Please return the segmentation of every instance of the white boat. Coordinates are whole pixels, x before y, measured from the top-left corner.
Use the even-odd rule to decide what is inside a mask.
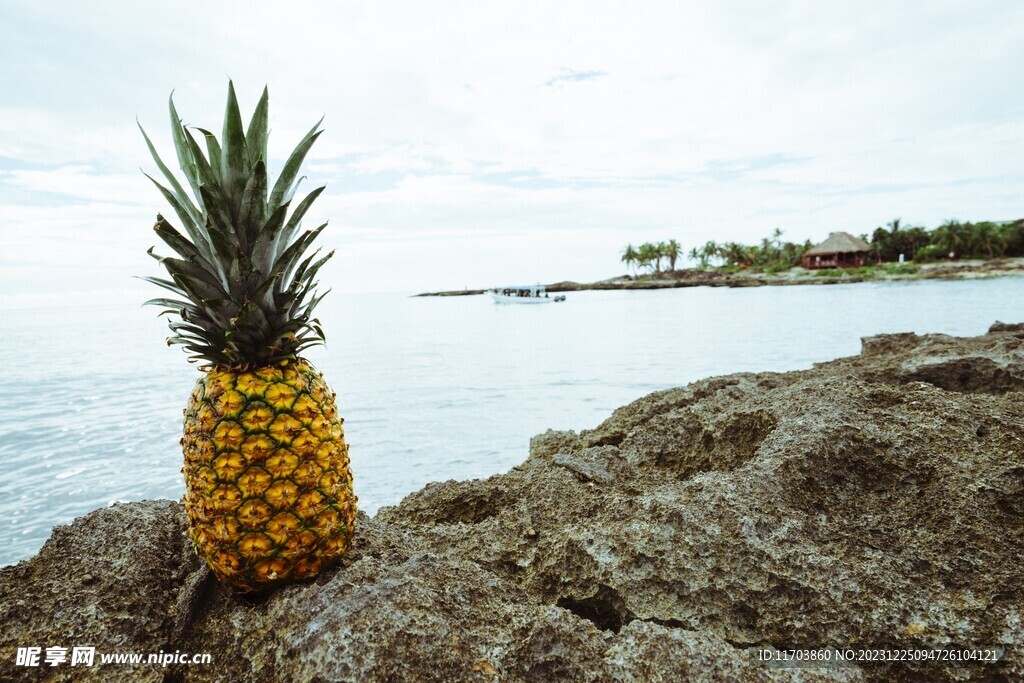
[[[544,285],[535,285],[531,286],[515,286],[499,287],[489,290],[489,294],[496,303],[527,304],[542,304],[565,301],[565,295],[549,296]]]

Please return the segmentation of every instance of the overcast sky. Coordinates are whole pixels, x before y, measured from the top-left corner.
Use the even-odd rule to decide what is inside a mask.
[[[233,78],[246,121],[265,83],[270,88],[271,172],[275,172],[303,133],[323,114],[326,130],[308,158],[306,188],[328,185],[309,221],[331,220],[320,242],[338,253],[321,278],[339,291],[415,290],[606,277],[625,271],[617,258],[625,243],[678,239],[686,250],[708,240],[757,241],[778,226],[787,238],[820,240],[836,229],[861,234],[896,217],[931,228],[947,218],[1004,220],[1024,216],[1024,90],[1024,4],[1017,2],[558,2],[302,3],[286,10],[281,3],[31,2],[0,0],[0,298],[20,298],[25,293],[146,288],[129,276],[158,273],[143,251],[156,241],[150,230],[156,211],[168,211],[139,170],[156,171],[134,122],[139,119],[170,163],[172,159],[166,101],[171,90],[185,123],[220,131],[228,77]]]

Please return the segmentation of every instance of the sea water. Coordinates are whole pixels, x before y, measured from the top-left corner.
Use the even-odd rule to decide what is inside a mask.
[[[861,336],[902,331],[981,335],[994,320],[1024,321],[1024,277],[969,281],[923,281],[819,286],[570,292],[566,302],[539,306],[495,305],[489,297],[413,298],[400,294],[330,294],[318,310],[330,343],[307,354],[335,389],[347,432],[359,506],[370,514],[433,481],[484,477],[507,470],[527,458],[529,437],[547,429],[593,429],[616,408],[655,390],[682,385],[699,378],[742,371],[789,370],[859,352]],[[0,381],[0,564],[14,563],[36,553],[54,526],[117,501],[182,497],[181,411],[199,374],[179,349],[164,345],[168,330],[154,309],[137,307],[151,292],[77,296],[72,305],[9,300],[0,311],[0,351],[6,360]]]

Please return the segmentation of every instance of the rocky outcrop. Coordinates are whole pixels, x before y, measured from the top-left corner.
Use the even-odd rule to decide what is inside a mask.
[[[1024,353],[1020,345],[1024,335],[1024,324],[1010,324],[995,322],[985,337],[960,339],[938,334],[920,336],[912,333],[885,335],[863,339],[861,356],[820,365],[820,367],[853,371],[867,381],[900,384],[916,381],[925,382],[955,392],[993,393],[997,394],[1024,389]]]
[[[794,373],[732,374],[649,395],[617,411],[596,430],[546,433],[533,439],[526,462],[491,479],[431,484],[373,518],[360,517],[354,550],[315,580],[255,598],[238,597],[213,580],[186,543],[182,508],[170,501],[132,503],[99,510],[57,530],[37,557],[0,571],[0,678],[81,679],[83,670],[98,680],[276,681],[281,680],[721,681],[1022,680],[1024,670],[1024,326],[997,324],[983,337],[889,335],[865,339],[862,354]],[[899,660],[810,667],[766,666],[757,652],[823,647],[925,651],[982,647],[998,652],[996,663]],[[94,645],[98,653],[211,652],[211,664],[118,664],[29,668],[15,666],[15,649],[32,645]]]

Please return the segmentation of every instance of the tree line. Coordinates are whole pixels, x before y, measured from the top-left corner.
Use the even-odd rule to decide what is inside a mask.
[[[882,227],[877,227],[868,239],[867,234],[861,237],[871,244],[872,256],[881,261],[896,261],[902,253],[907,260],[924,261],[944,259],[953,254],[955,258],[988,258],[1024,256],[1024,219],[1000,223],[986,221],[975,223],[949,220],[930,231],[920,226],[904,226],[898,218]]]
[[[781,240],[782,231],[776,228],[771,237],[763,239],[757,245],[746,245],[735,242],[717,243],[711,240],[701,246],[692,248],[687,255],[703,269],[713,265],[728,267],[761,267],[773,270],[785,269],[800,264],[802,253],[812,246],[812,242],[794,243]],[[658,274],[665,272],[662,266],[664,260],[670,270],[675,270],[676,263],[682,252],[679,243],[674,239],[667,242],[645,243],[637,247],[628,244],[621,253],[621,261],[635,272],[646,271],[650,274]]]
[[[676,262],[682,254],[680,245],[677,240],[673,239],[667,242],[651,243],[645,243],[635,247],[630,244],[626,246],[621,255],[621,261],[636,273],[638,269],[648,269],[653,273],[661,273],[663,260],[668,266],[668,270],[673,272],[676,268]]]
[[[931,230],[918,226],[905,226],[898,218],[860,237],[870,245],[870,254],[876,262],[898,261],[901,254],[908,260],[917,262],[944,259],[953,254],[955,258],[991,258],[1024,256],[1024,219],[1000,223],[986,221],[977,223],[949,220]],[[809,240],[799,243],[782,240],[782,230],[776,228],[770,236],[755,244],[709,241],[688,251],[687,256],[700,267],[746,268],[775,272],[799,266],[804,253],[815,245]],[[621,260],[636,273],[642,271],[657,275],[663,272],[663,262],[673,271],[681,254],[681,247],[675,239],[668,242],[645,243],[637,247],[628,244],[621,254]]]

